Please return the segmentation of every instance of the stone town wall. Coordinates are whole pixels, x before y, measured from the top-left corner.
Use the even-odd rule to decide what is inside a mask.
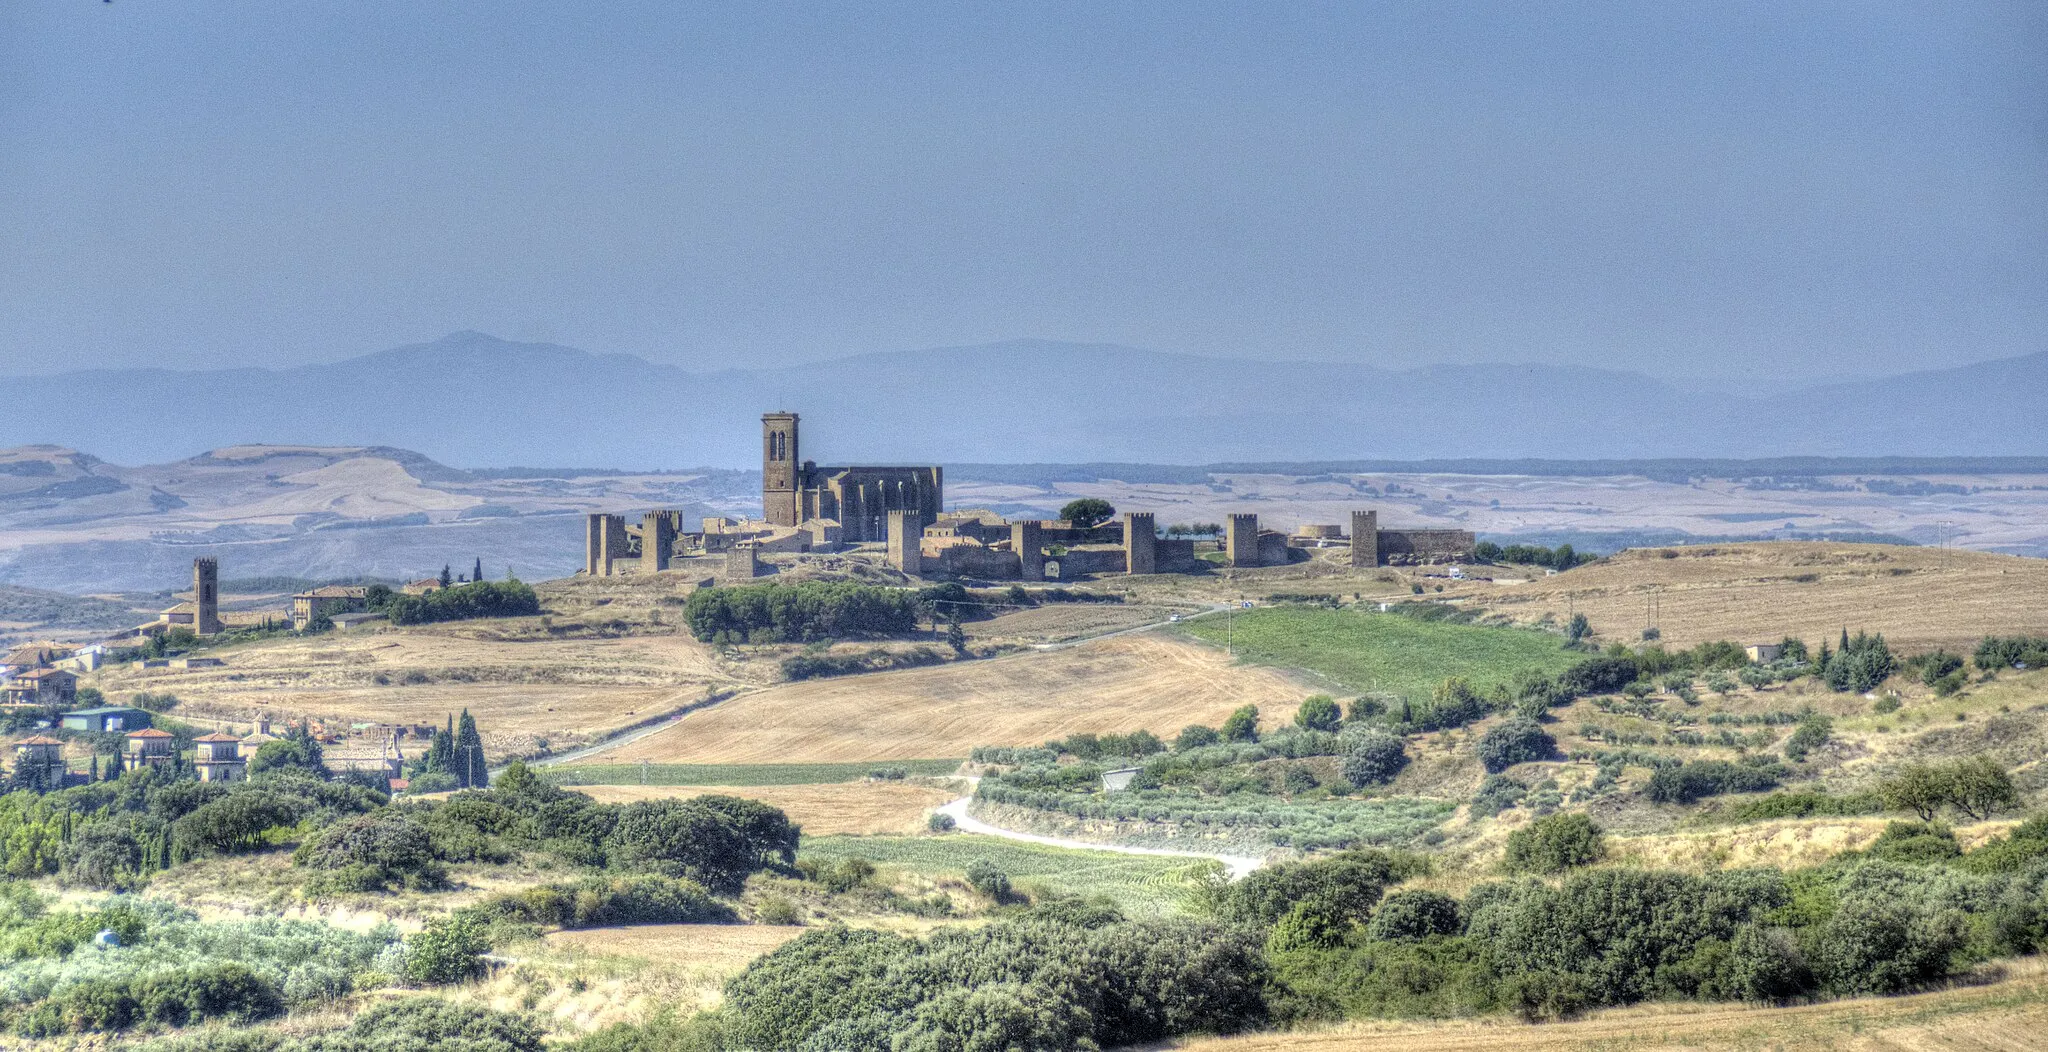
[[[1470,530],[1379,530],[1377,538],[1382,561],[1390,565],[1405,565],[1466,560],[1471,558],[1477,540]]]
[[[924,558],[925,572],[939,572],[957,576],[996,579],[1011,579],[1020,577],[1020,560],[1017,553],[975,544],[958,544],[944,547],[934,556]]]

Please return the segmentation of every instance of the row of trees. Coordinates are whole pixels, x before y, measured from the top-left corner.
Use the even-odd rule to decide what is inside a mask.
[[[846,637],[904,634],[915,630],[923,607],[914,591],[854,584],[809,582],[700,589],[691,594],[685,606],[685,619],[694,637],[704,643],[806,642]]]

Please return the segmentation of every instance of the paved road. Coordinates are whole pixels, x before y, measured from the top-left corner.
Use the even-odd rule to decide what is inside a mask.
[[[957,828],[963,831],[1058,848],[1104,851],[1123,854],[1213,859],[1223,863],[1230,879],[1236,880],[1265,865],[1267,861],[1261,857],[1107,844],[1067,839],[1015,831],[992,825],[968,815],[971,796],[952,801],[938,809],[953,818]]]

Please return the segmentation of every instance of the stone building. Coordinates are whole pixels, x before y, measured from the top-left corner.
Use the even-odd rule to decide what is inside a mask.
[[[44,667],[30,669],[15,675],[6,682],[3,689],[5,701],[9,704],[47,706],[72,704],[76,699],[76,675],[65,670]]]
[[[902,510],[916,513],[925,524],[937,522],[943,510],[943,483],[941,467],[822,467],[800,458],[798,413],[776,412],[763,415],[763,517],[774,526],[796,527],[809,520],[834,520],[840,525],[845,543],[856,543],[886,540],[889,512]]]
[[[764,572],[762,556],[835,551],[842,545],[879,545],[886,564],[906,574],[992,579],[1067,580],[1094,575],[1204,572],[1208,567],[1191,538],[1159,537],[1155,512],[1127,512],[1116,522],[1084,527],[1065,521],[1008,520],[987,511],[944,511],[942,470],[938,467],[822,467],[801,459],[798,414],[778,412],[763,414],[762,520],[705,517],[697,531],[686,531],[678,510],[648,510],[630,525],[625,515],[593,512],[586,519],[583,574],[592,577],[663,572],[684,561],[697,580],[749,580]],[[1256,513],[1231,514],[1221,545],[1224,565],[1236,568],[1274,567],[1313,558],[1315,549],[1349,547],[1352,566],[1467,560],[1475,544],[1472,532],[1459,530],[1380,530],[1375,510],[1353,511],[1349,531],[1339,525],[1303,525],[1292,535],[1260,528]]]
[[[15,743],[14,775],[17,781],[47,789],[62,787],[68,777],[68,768],[62,756],[63,741],[46,736],[35,735]]]
[[[199,780],[203,782],[236,782],[246,778],[246,762],[239,753],[240,739],[220,732],[214,732],[194,739],[196,750],[195,766]]]
[[[358,586],[338,586],[328,585],[293,595],[292,624],[295,631],[305,631],[312,622],[323,616],[331,618],[337,615],[364,611],[367,607],[367,588]]]
[[[126,750],[122,758],[124,769],[131,770],[143,767],[167,765],[175,761],[174,737],[171,733],[153,728],[147,728],[127,733],[125,737]]]

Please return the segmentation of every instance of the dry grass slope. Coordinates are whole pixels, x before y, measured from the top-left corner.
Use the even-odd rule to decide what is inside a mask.
[[[965,756],[975,745],[1034,744],[1080,731],[1103,733],[1149,729],[1165,735],[1191,722],[1217,723],[1233,709],[1250,702],[1271,713],[1289,710],[1310,692],[1276,670],[1233,666],[1221,652],[1151,632],[1102,640],[1065,649],[866,676],[778,685],[692,713],[659,732],[590,759],[603,763],[793,763]]]
[[[2048,560],[1934,548],[1811,542],[1785,542],[1629,550],[1602,563],[1518,584],[1471,582],[1446,590],[1445,597],[1460,597],[1519,621],[1566,620],[1570,609],[1586,615],[1601,636],[1633,643],[1646,623],[1646,604],[1653,596],[1659,610],[1658,625],[1668,646],[1688,646],[1705,641],[1771,642],[1788,635],[1815,643],[1848,628],[1883,632],[1892,643],[1912,650],[1973,645],[1980,636],[2048,627]]]

